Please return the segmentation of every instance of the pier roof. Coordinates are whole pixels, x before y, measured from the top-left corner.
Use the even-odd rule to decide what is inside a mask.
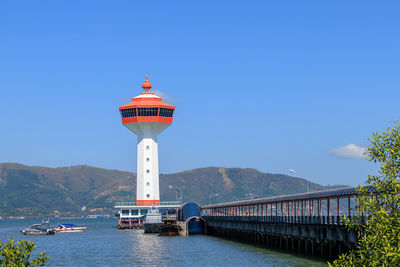
[[[356,195],[359,191],[359,187],[345,187],[343,188],[335,189],[320,191],[318,191],[303,193],[288,195],[277,196],[247,200],[236,201],[209,205],[202,206],[201,208],[209,208],[235,206],[249,205],[270,203],[286,201],[303,200],[309,200],[323,198],[345,197],[352,196]],[[373,192],[376,190],[372,187],[367,187],[368,192]]]

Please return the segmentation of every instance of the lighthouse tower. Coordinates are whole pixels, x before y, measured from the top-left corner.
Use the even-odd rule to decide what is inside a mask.
[[[164,103],[161,98],[157,96],[153,93],[149,92],[152,87],[146,75],[146,79],[142,86],[144,92],[133,98],[131,102],[120,107],[120,111],[123,125],[133,132],[137,135],[137,198],[136,205],[160,205],[159,184],[158,153],[158,143],[157,138],[160,133],[170,126],[173,120],[174,106]]]

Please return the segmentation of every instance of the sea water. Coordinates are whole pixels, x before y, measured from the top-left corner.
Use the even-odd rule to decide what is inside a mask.
[[[6,220],[0,221],[0,241],[5,242],[10,236],[15,240],[30,239],[38,246],[34,251],[35,256],[44,250],[50,258],[47,266],[308,266],[327,266],[324,261],[316,259],[303,257],[293,254],[271,250],[257,246],[204,235],[199,235],[184,237],[161,237],[155,234],[143,234],[143,230],[117,230],[117,219],[55,219],[50,222],[54,227],[59,223],[73,223],[86,226],[87,230],[75,233],[59,233],[47,236],[25,236],[19,233],[21,229],[32,224],[41,222],[41,220]]]

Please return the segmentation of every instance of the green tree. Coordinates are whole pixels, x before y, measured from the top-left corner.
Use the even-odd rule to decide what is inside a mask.
[[[0,266],[14,267],[27,266],[42,266],[48,262],[48,257],[44,251],[40,253],[40,255],[35,259],[30,259],[31,253],[36,246],[32,241],[26,240],[19,241],[16,243],[11,237],[8,242],[2,244],[0,241]]]
[[[372,138],[369,139],[369,147],[367,153],[367,159],[380,165],[379,175],[370,175],[366,183],[366,187],[360,186],[360,193],[357,197],[357,208],[362,212],[365,217],[355,217],[350,219],[346,218],[346,225],[357,233],[358,239],[357,248],[340,256],[337,260],[333,261],[329,266],[400,266],[400,131],[400,121],[396,121],[394,127],[388,129],[382,133],[374,133]]]

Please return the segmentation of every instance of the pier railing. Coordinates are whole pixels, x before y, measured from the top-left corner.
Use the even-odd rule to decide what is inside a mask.
[[[180,201],[161,201],[159,205],[162,206],[177,206],[182,205],[182,202]],[[141,205],[143,204],[138,205],[137,202],[116,202],[115,206],[150,206],[148,205]]]
[[[356,216],[363,217],[361,209],[356,209],[357,205],[355,198],[359,191],[358,187],[347,187],[345,188],[289,195],[247,200],[217,204],[202,206],[201,211],[203,217],[213,218],[226,221],[268,222],[275,223],[306,224],[312,224],[339,225],[344,224],[344,217],[351,218]],[[367,188],[371,193],[372,198],[375,192],[373,188]]]
[[[292,224],[296,224],[319,225],[344,225],[344,221],[345,217],[337,216],[205,216],[206,219],[215,220],[219,220],[235,222],[239,222],[262,223],[271,223]],[[364,219],[366,217],[361,217]]]

